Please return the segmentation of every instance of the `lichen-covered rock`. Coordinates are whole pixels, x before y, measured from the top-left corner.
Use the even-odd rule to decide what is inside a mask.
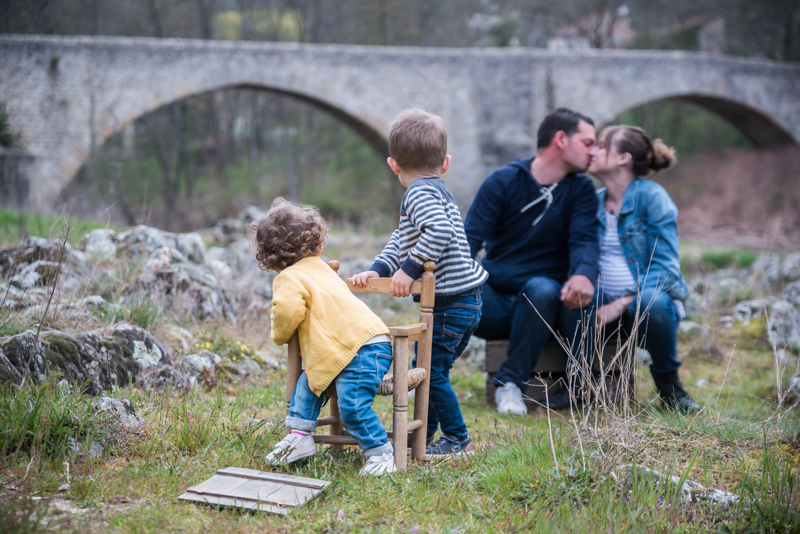
[[[256,206],[250,205],[243,210],[239,215],[239,220],[243,222],[248,229],[250,224],[254,222],[257,223],[266,215],[266,211]]]
[[[773,299],[754,299],[741,302],[735,305],[731,314],[737,321],[745,323],[762,316],[767,308],[773,301]]]
[[[143,257],[151,255],[155,251],[164,247],[175,249],[191,262],[198,264],[204,264],[204,250],[205,246],[200,235],[196,233],[176,234],[141,225],[139,225],[117,235],[117,255],[129,255],[135,257]]]
[[[771,284],[777,284],[780,282],[782,274],[781,273],[782,268],[780,255],[776,254],[765,254],[758,257],[756,261],[751,265],[750,270],[755,276],[763,277]]]
[[[793,282],[785,286],[783,290],[782,295],[783,300],[790,302],[794,305],[796,309],[800,309],[800,281],[798,282]]]
[[[125,323],[120,323],[115,326],[112,331],[112,337],[124,344],[131,352],[131,358],[139,364],[142,371],[158,365],[173,365],[172,352],[169,347],[158,342],[149,332],[142,328],[137,326]]]
[[[78,246],[80,250],[84,251],[89,261],[108,261],[116,258],[117,242],[116,232],[109,229],[96,229],[88,232],[84,235]]]
[[[768,340],[778,348],[791,348],[795,350],[800,349],[800,315],[790,302],[779,300],[773,304],[768,320]]]
[[[92,404],[97,414],[98,413],[104,412],[113,416],[118,419],[122,426],[128,429],[134,429],[139,427],[139,421],[136,412],[130,400],[126,399],[118,399],[110,397],[101,397],[98,399],[94,400]]]
[[[215,366],[221,362],[222,362],[222,357],[210,351],[203,350],[197,353],[185,355],[181,363],[181,368],[191,375],[196,376],[205,371],[213,373]]]
[[[794,252],[787,255],[781,262],[781,275],[784,280],[791,281],[795,281],[800,279],[800,252]]]
[[[686,338],[699,338],[707,336],[710,330],[710,326],[692,321],[688,320],[684,320],[679,322],[679,334]]]
[[[155,250],[145,262],[144,269],[139,276],[136,284],[132,285],[126,295],[141,293],[149,295],[158,294],[167,295],[167,305],[176,305],[176,301],[199,318],[224,318],[235,320],[231,296],[221,285],[211,269],[205,264],[199,265],[188,260],[180,251],[165,246]]]

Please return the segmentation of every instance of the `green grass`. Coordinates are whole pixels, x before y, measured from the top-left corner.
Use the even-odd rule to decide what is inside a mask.
[[[20,240],[30,236],[36,236],[54,239],[60,234],[65,223],[70,225],[69,243],[74,246],[78,243],[86,232],[94,229],[111,227],[108,224],[69,216],[51,215],[5,209],[0,209],[0,248],[10,248],[18,244]],[[120,229],[111,226],[115,231]]]
[[[546,413],[534,408],[527,418],[500,417],[484,400],[484,374],[458,363],[451,377],[478,452],[471,458],[410,465],[410,471],[380,478],[361,478],[357,473],[363,461],[356,449],[334,450],[322,447],[316,456],[276,471],[332,481],[332,486],[319,497],[285,518],[210,508],[176,501],[178,494],[228,465],[271,471],[263,457],[282,436],[284,378],[275,374],[258,384],[232,386],[221,381],[216,388],[198,388],[185,392],[123,388],[114,394],[131,400],[144,423],[136,432],[116,433],[116,444],[98,461],[70,459],[71,490],[58,496],[86,509],[84,515],[49,515],[49,528],[79,531],[151,532],[155,531],[304,532],[664,532],[668,531],[795,532],[800,529],[799,450],[791,443],[800,431],[798,411],[778,411],[771,396],[775,373],[768,348],[736,351],[727,376],[724,363],[705,358],[688,362],[681,376],[692,392],[707,408],[701,415],[690,417],[649,407],[653,384],[645,373],[639,382],[639,414],[625,422],[604,412],[580,433],[580,442],[567,415],[552,414],[552,444]],[[739,505],[725,510],[701,503],[682,505],[661,486],[650,484],[618,485],[611,474],[626,464],[643,465],[742,495]],[[55,496],[57,486],[65,482],[64,454],[31,460],[32,446],[2,457],[0,484],[22,484],[20,499],[28,495]],[[213,328],[201,342],[218,351],[242,349]],[[82,422],[90,399],[71,392],[67,398]],[[36,426],[43,436],[47,428],[70,429],[53,435],[69,435],[77,429],[53,418]],[[380,397],[374,406],[384,421],[390,420],[391,399]],[[731,332],[718,342],[731,345],[739,341],[739,332]],[[699,377],[710,379],[712,386],[701,389],[691,387]],[[28,390],[58,395],[58,386]],[[14,389],[1,390],[6,407]],[[21,408],[15,416],[2,419],[19,421],[27,410]],[[41,507],[28,510],[32,523]]]

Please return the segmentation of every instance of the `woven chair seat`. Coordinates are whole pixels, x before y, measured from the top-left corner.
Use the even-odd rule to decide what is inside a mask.
[[[421,368],[416,368],[408,370],[408,390],[411,391],[415,389],[425,380],[427,373],[425,369]],[[384,396],[392,396],[394,391],[393,374],[387,373],[384,377],[378,389],[377,395]]]

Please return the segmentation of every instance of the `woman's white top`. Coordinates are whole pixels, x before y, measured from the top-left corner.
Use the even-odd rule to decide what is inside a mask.
[[[623,296],[624,290],[635,285],[635,281],[633,277],[619,239],[617,216],[605,211],[607,228],[604,241],[601,245],[600,256],[600,293],[610,299],[616,299]]]

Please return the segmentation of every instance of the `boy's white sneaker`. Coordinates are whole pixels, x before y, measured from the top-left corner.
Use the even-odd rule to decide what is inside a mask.
[[[279,442],[275,446],[274,450],[266,456],[267,462],[271,465],[276,466],[288,464],[303,458],[311,456],[316,453],[316,447],[312,435],[289,434]]]
[[[387,473],[397,472],[397,468],[395,464],[393,452],[388,452],[383,454],[370,456],[368,457],[365,466],[358,473],[363,476],[369,475],[374,476],[380,476]]]
[[[516,384],[512,383],[507,384],[496,388],[495,393],[495,401],[498,413],[523,416],[527,415],[527,407],[524,402],[522,397],[522,393]]]

